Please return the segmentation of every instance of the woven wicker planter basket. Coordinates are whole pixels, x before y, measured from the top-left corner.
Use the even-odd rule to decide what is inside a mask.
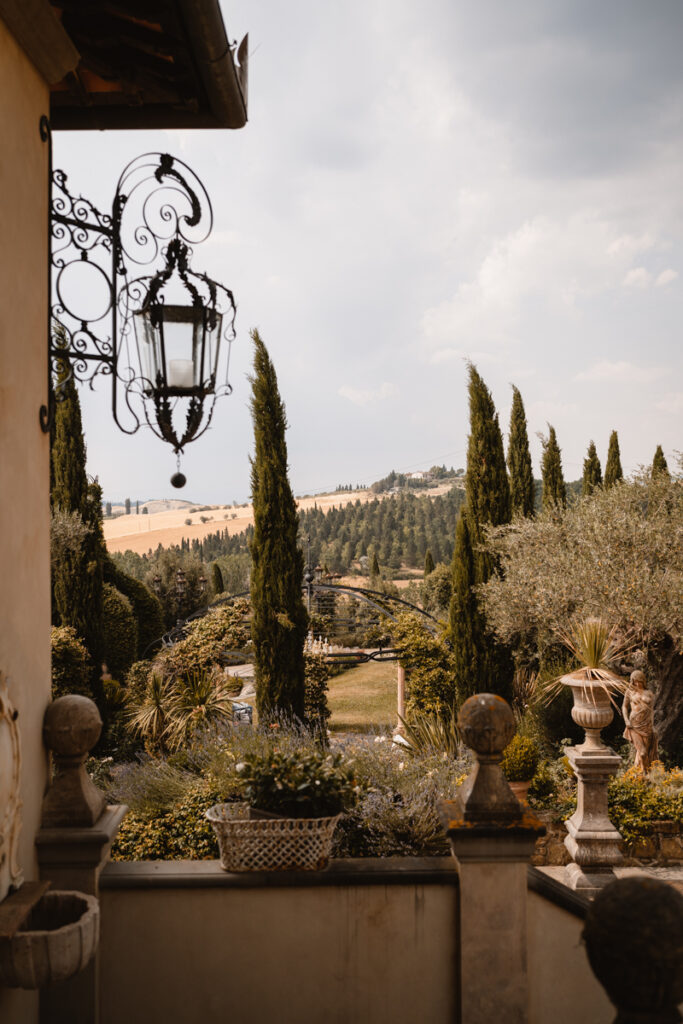
[[[295,870],[321,870],[327,866],[331,852],[334,829],[341,815],[318,818],[276,818],[264,820],[250,820],[248,804],[217,804],[204,813],[211,823],[218,838],[221,868],[229,872]]]

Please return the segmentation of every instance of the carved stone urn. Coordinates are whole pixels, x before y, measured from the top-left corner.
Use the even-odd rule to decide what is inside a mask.
[[[610,680],[601,681],[589,678],[590,670],[582,668],[562,677],[561,682],[571,689],[574,703],[571,714],[575,723],[585,730],[585,739],[583,744],[576,748],[584,754],[603,752],[607,749],[601,738],[601,730],[609,725],[613,719],[613,708],[610,698]],[[620,682],[617,677],[613,677],[615,685]]]

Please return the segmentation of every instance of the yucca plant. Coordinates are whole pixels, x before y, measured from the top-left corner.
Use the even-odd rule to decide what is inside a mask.
[[[160,673],[152,672],[149,677],[141,703],[132,705],[129,712],[127,725],[130,731],[144,739],[146,744],[150,750],[158,750],[162,755],[166,753],[166,745],[165,741],[168,724],[169,706],[171,695],[171,685]]]
[[[415,756],[428,756],[436,754],[446,754],[454,758],[460,756],[461,750],[461,741],[457,725],[457,714],[454,707],[446,717],[434,714],[416,714],[409,721],[400,718],[408,751]]]
[[[199,728],[233,721],[233,702],[230,696],[230,689],[221,675],[204,670],[196,670],[178,678],[173,686],[168,703],[168,722],[166,730],[169,746],[176,750],[183,742],[192,738]]]
[[[568,630],[559,633],[561,641],[580,663],[577,669],[552,681],[545,691],[546,700],[550,700],[558,693],[564,681],[569,680],[585,684],[583,689],[586,697],[595,701],[595,687],[607,694],[612,704],[617,707],[612,694],[625,692],[627,685],[617,672],[618,661],[634,646],[630,635],[620,635],[616,626],[611,626],[601,618],[589,617],[584,619],[573,619]]]

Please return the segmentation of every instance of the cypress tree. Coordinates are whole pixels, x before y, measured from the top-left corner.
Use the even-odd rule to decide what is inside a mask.
[[[435,565],[432,555],[431,550],[428,548],[425,555],[424,572],[424,578],[426,578],[434,571]]]
[[[72,378],[61,387],[62,400],[55,403],[55,416],[53,440],[51,450],[52,507],[70,513],[78,513],[89,530],[79,551],[68,554],[54,565],[52,574],[53,618],[54,624],[72,626],[84,642],[94,666],[93,694],[100,697],[100,669],[103,649],[102,637],[103,568],[105,557],[105,548],[102,530],[102,493],[98,483],[88,484],[86,469],[86,453],[78,394]]]
[[[661,445],[658,445],[653,459],[652,468],[652,474],[653,476],[658,473],[666,473],[667,477],[669,475],[668,466]]]
[[[527,516],[534,516],[534,483],[528,437],[527,424],[523,402],[519,389],[513,385],[513,399],[511,411],[507,462],[510,476],[510,489],[512,512]]]
[[[250,333],[254,344],[254,372],[250,380],[252,388],[251,408],[254,430],[254,454],[251,460],[251,480],[254,517],[254,531],[251,546],[252,565],[251,580],[252,630],[258,714],[261,721],[266,722],[282,712],[303,720],[305,695],[305,664],[303,647],[307,626],[307,616],[302,597],[303,554],[297,546],[298,516],[287,474],[286,419],[285,408],[279,393],[275,370],[257,330]]]
[[[376,551],[373,555],[370,572],[371,577],[378,577],[380,574],[380,568]]]
[[[583,464],[582,495],[586,496],[592,494],[596,487],[602,485],[602,475],[600,463],[597,453],[595,443],[591,440],[588,447],[586,459]]]
[[[473,588],[476,583],[471,535],[469,526],[467,508],[463,505],[457,518],[452,573],[452,594],[449,611],[450,636],[453,642],[456,698],[459,704],[478,688],[474,682],[480,678],[479,641],[484,631],[484,625]]]
[[[212,585],[214,594],[217,595],[224,593],[224,583],[222,573],[218,563],[214,562],[212,566]]]
[[[540,435],[543,451],[541,468],[543,485],[542,490],[542,506],[544,510],[560,507],[566,507],[566,491],[561,462],[561,451],[557,442],[555,429],[549,424],[549,433],[547,439]]]
[[[469,364],[469,396],[470,432],[468,443],[465,505],[457,523],[452,565],[453,581],[453,594],[449,613],[451,638],[456,652],[456,690],[459,699],[476,692],[508,693],[512,675],[512,664],[508,650],[487,633],[484,617],[479,607],[473,587],[485,583],[496,569],[493,557],[484,550],[485,526],[507,523],[511,518],[511,503],[502,436],[495,407],[490,393],[474,366]]]
[[[620,452],[617,431],[613,430],[610,436],[606,466],[604,478],[604,488],[608,488],[624,478],[620,459]]]

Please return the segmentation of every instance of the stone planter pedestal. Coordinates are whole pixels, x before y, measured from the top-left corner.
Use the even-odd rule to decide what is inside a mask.
[[[577,810],[565,823],[568,833],[564,843],[573,861],[566,868],[566,885],[589,896],[593,895],[615,879],[613,867],[622,863],[621,836],[609,819],[608,810],[608,785],[610,777],[616,773],[621,765],[621,758],[602,742],[601,730],[612,722],[613,712],[607,687],[589,678],[586,669],[580,669],[561,680],[573,691],[572,719],[585,730],[585,742],[579,746],[564,748],[577,780]]]
[[[566,868],[567,885],[590,896],[615,879],[613,867],[622,863],[621,836],[610,820],[608,813],[608,785],[610,777],[616,773],[621,765],[621,758],[604,745],[600,750],[591,749],[590,753],[582,753],[579,748],[566,747],[565,752],[578,780],[577,801],[577,810],[565,823],[568,833],[564,843],[573,861]]]

